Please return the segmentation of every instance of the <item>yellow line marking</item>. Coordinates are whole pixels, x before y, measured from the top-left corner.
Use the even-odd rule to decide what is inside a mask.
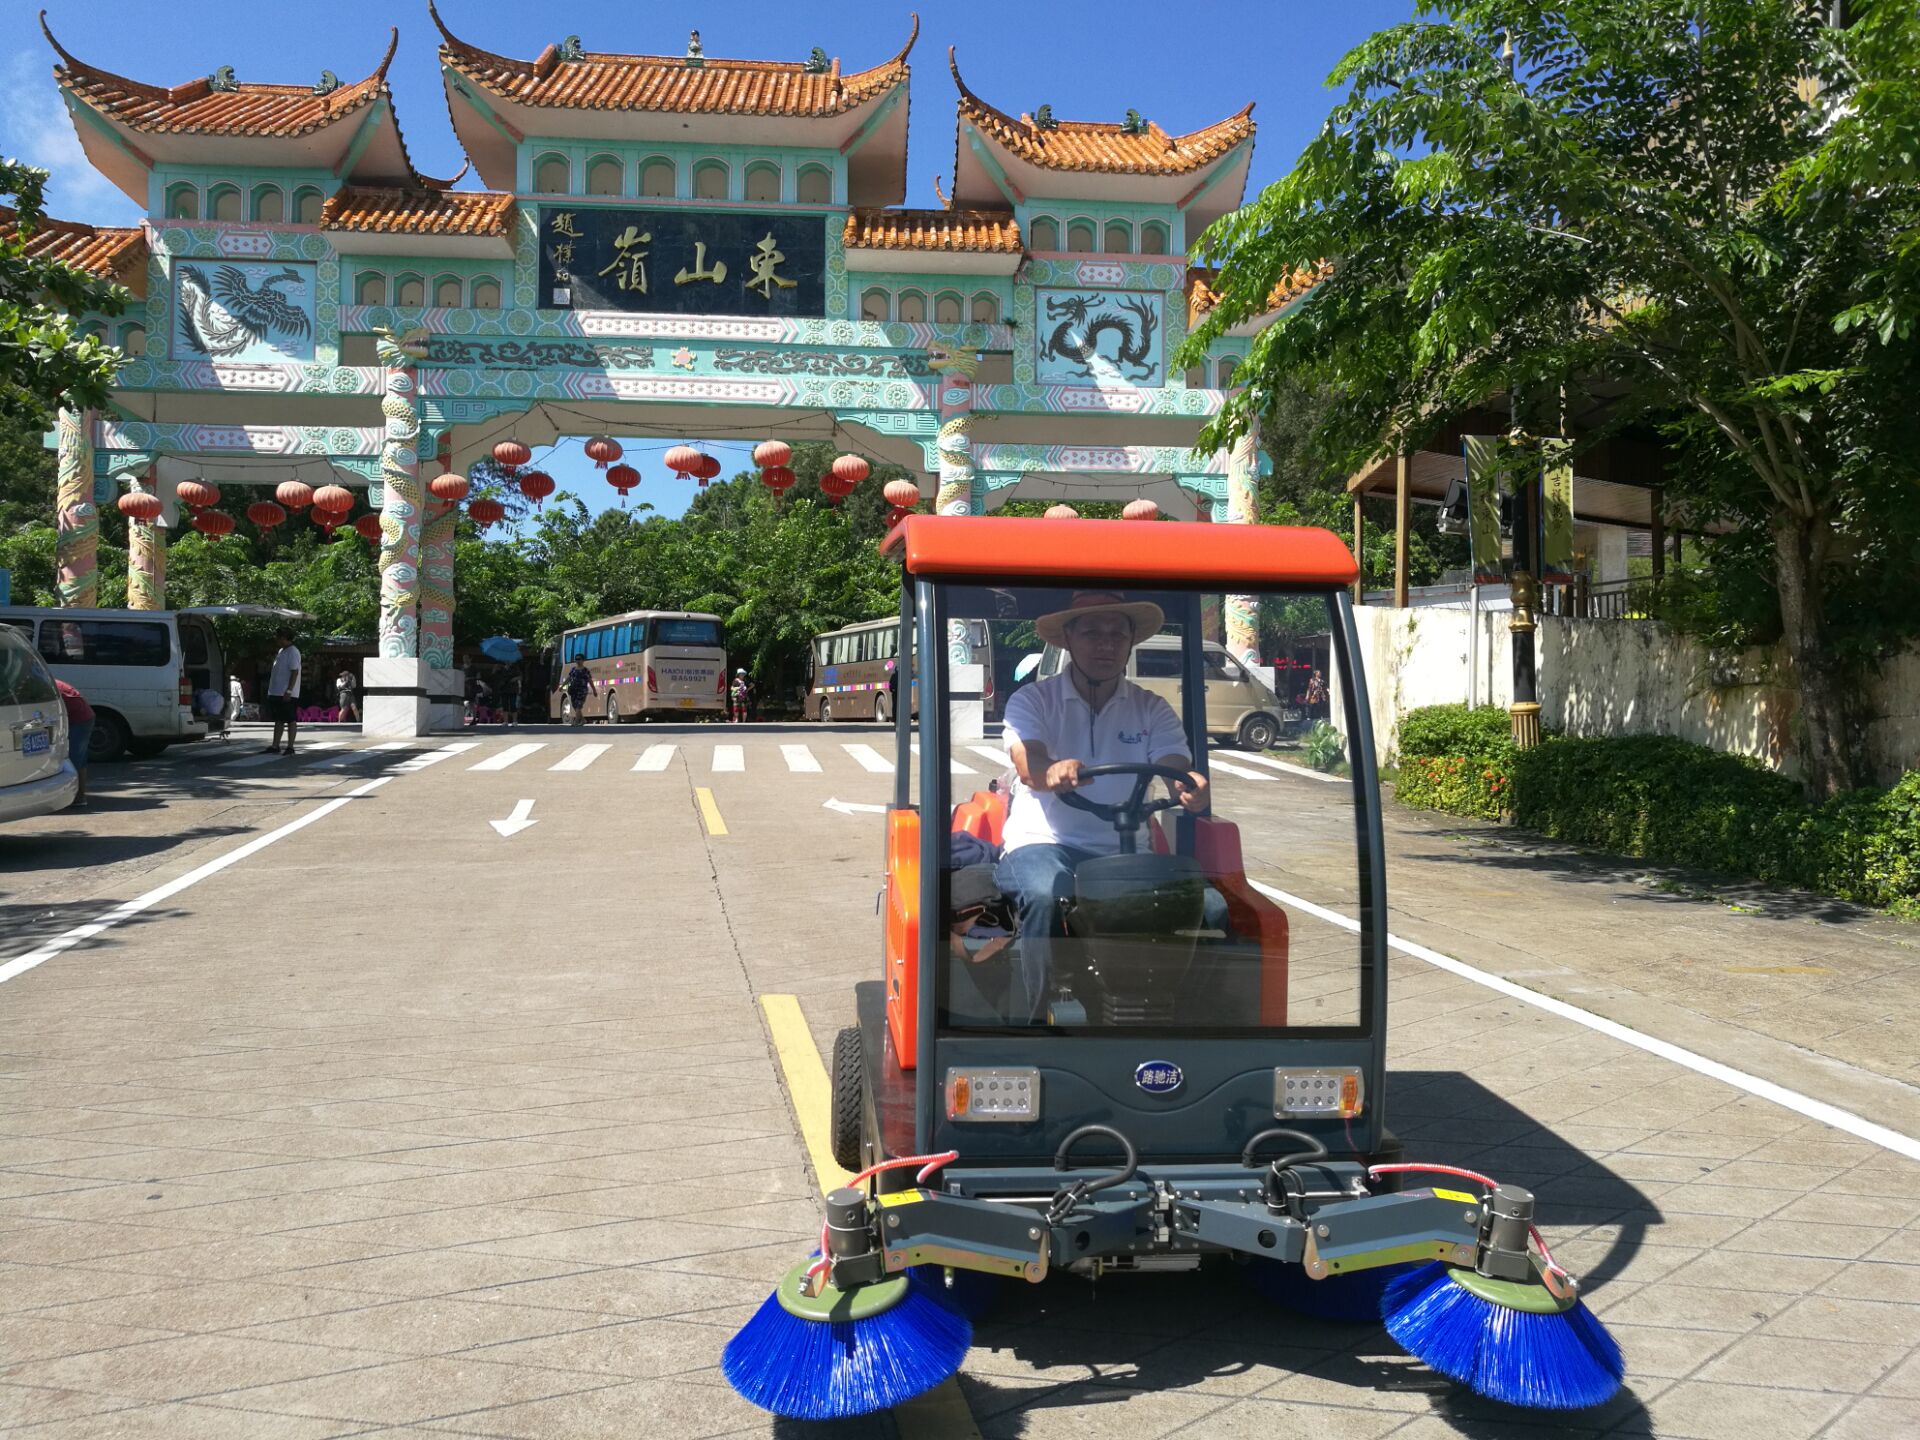
[[[710,790],[705,787],[695,787],[694,794],[709,836],[726,836],[729,832]]]
[[[1801,966],[1786,965],[1782,966],[1732,966],[1724,967],[1728,973],[1741,974],[1826,974],[1833,973],[1830,968],[1821,966]]]
[[[846,1185],[851,1177],[833,1158],[829,1135],[831,1089],[827,1073],[795,995],[767,994],[760,998],[794,1108],[822,1195]]]
[[[796,996],[785,994],[764,994],[760,1000],[821,1194],[845,1185],[852,1177],[833,1160],[830,1141],[831,1088],[829,1078]],[[894,1408],[901,1434],[915,1440],[980,1440],[980,1433],[956,1378],[950,1378],[932,1390]]]

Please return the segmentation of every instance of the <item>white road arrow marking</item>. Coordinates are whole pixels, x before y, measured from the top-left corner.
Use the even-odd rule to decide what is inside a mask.
[[[823,807],[847,815],[868,813],[875,814],[886,814],[888,807],[882,805],[842,801],[836,798],[831,798],[823,803]]]
[[[508,837],[537,823],[529,816],[535,801],[531,799],[520,799],[506,820],[491,820],[487,823],[503,837]]]

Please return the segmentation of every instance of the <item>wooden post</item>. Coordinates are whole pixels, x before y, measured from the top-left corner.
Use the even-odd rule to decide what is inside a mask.
[[[1665,545],[1664,494],[1662,486],[1653,486],[1650,492],[1650,518],[1649,535],[1653,578],[1657,582],[1664,578],[1665,568]]]
[[[1353,604],[1359,605],[1364,603],[1365,586],[1364,573],[1364,512],[1361,492],[1355,491],[1353,503],[1353,551],[1358,571],[1353,587]]]
[[[1399,608],[1405,608],[1409,605],[1408,560],[1410,511],[1410,481],[1411,457],[1403,452],[1396,456],[1396,480],[1394,605]]]

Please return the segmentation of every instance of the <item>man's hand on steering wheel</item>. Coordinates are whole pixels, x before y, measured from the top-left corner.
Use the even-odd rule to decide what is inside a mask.
[[[1170,788],[1181,807],[1191,814],[1204,814],[1209,806],[1210,790],[1209,779],[1198,771],[1189,771],[1187,781],[1169,781]]]
[[[1048,793],[1075,790],[1083,783],[1080,775],[1085,763],[1077,759],[1069,758],[1050,763],[1044,772],[1042,788]]]

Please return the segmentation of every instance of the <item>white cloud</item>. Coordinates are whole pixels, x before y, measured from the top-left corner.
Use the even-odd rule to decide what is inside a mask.
[[[0,153],[51,171],[46,197],[47,213],[58,218],[119,225],[136,223],[144,212],[89,164],[45,60],[40,53],[15,54],[0,72]]]

